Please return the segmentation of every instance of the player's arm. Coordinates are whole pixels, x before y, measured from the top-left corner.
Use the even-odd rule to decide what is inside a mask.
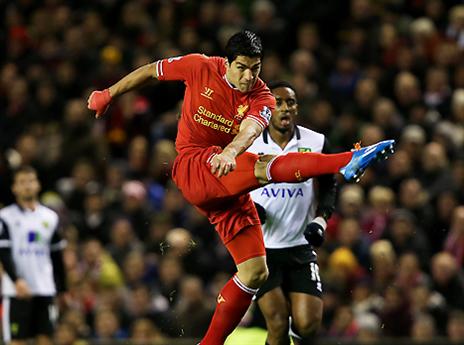
[[[11,242],[8,227],[6,223],[0,218],[0,260],[3,266],[4,271],[5,271],[13,282],[17,280],[18,278],[12,256],[11,249]]]
[[[166,59],[159,60],[155,62],[147,64],[136,69],[108,88],[102,91],[95,91],[89,96],[88,103],[88,108],[96,111],[97,118],[105,113],[112,99],[116,97],[143,85],[149,81],[154,79],[163,80],[183,80],[185,81],[192,80],[195,72],[195,66],[200,66],[202,61],[207,58],[200,54],[190,54],[185,56],[173,57]]]
[[[136,69],[108,88],[102,91],[93,91],[88,99],[88,108],[96,111],[96,117],[99,117],[105,113],[112,99],[136,88],[144,84],[148,81],[154,78],[158,78],[156,67],[155,69],[156,62],[154,63],[147,64]]]
[[[111,98],[116,97],[134,89],[144,84],[148,81],[158,77],[157,72],[155,66],[157,62],[153,63],[150,63],[140,67],[130,73],[117,82],[113,85],[109,87],[109,91]]]
[[[211,173],[217,173],[218,177],[225,175],[229,172],[234,170],[236,166],[235,158],[251,146],[253,142],[263,131],[263,126],[253,119],[245,118],[242,122],[238,133],[232,141],[224,149],[221,154],[216,155],[211,162]]]
[[[29,288],[25,280],[19,277],[18,277],[12,255],[11,248],[11,243],[8,226],[7,226],[6,222],[0,219],[0,260],[2,264],[4,270],[15,284],[16,292],[18,298],[26,298],[30,296]]]
[[[224,148],[223,152],[225,152],[228,154],[233,155],[234,158],[242,153],[251,146],[255,139],[262,133],[263,129],[262,125],[254,120],[250,119],[246,119],[242,121],[242,122],[238,133],[232,141]]]
[[[318,182],[318,193],[317,197],[318,207],[316,212],[316,216],[320,216],[327,220],[330,218],[335,209],[337,185],[334,173],[326,175],[321,175],[316,178]],[[328,154],[332,153],[329,142],[325,139],[323,148],[322,153]]]
[[[50,246],[50,254],[53,267],[53,272],[56,289],[58,293],[66,291],[66,278],[64,262],[63,257],[63,250],[66,246],[66,242],[61,236],[57,228],[53,234]]]
[[[335,209],[336,192],[337,188],[336,180],[334,174],[328,174],[326,175],[322,175],[316,178],[317,184],[318,186],[317,201],[318,206],[316,212],[316,216],[311,223],[309,223],[305,232],[305,236],[309,243],[317,247],[323,244],[325,231],[327,225],[327,221],[331,216]],[[324,145],[321,153],[331,153],[330,147],[328,141],[325,139]]]

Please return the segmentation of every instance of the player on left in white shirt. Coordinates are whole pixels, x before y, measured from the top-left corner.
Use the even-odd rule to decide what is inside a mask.
[[[53,326],[57,315],[54,302],[55,296],[65,291],[65,276],[62,251],[66,243],[60,236],[57,230],[59,221],[56,213],[38,202],[38,194],[40,190],[40,185],[35,168],[24,166],[14,172],[12,190],[16,199],[15,203],[0,210],[0,258],[4,271],[2,278],[2,304],[3,310],[2,321],[3,339],[6,344],[13,345],[25,345],[29,339],[34,339],[34,344],[43,345],[52,345]]]

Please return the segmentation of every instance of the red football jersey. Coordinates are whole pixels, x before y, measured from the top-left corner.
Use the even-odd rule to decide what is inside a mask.
[[[238,133],[243,118],[249,118],[254,120],[264,128],[268,125],[272,112],[275,107],[275,98],[261,79],[257,80],[252,90],[243,94],[227,81],[226,75],[225,59],[220,57],[209,57],[198,53],[160,60],[156,64],[156,69],[159,80],[183,80],[186,87],[181,117],[179,121],[176,143],[176,148],[178,152],[190,147],[200,147],[219,146],[223,148],[233,140],[234,136]]]

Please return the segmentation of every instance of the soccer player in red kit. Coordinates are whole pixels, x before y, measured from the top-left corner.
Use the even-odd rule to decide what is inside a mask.
[[[173,167],[172,178],[186,199],[209,218],[236,263],[237,272],[223,288],[218,296],[215,313],[201,345],[222,345],[241,319],[260,285],[267,279],[268,273],[266,265],[263,237],[257,212],[248,192],[271,182],[300,182],[317,175],[341,172],[347,180],[357,180],[363,172],[376,158],[389,156],[393,148],[393,141],[386,141],[356,151],[330,155],[315,153],[292,153],[280,156],[259,156],[245,151],[267,126],[275,105],[275,99],[263,81],[258,78],[262,62],[262,46],[259,37],[250,31],[242,31],[232,36],[226,46],[226,58],[193,54],[160,60],[138,68],[107,89],[93,92],[88,99],[88,108],[96,111],[96,117],[103,115],[113,98],[135,88],[154,78],[161,80],[183,80],[186,87],[176,142],[178,154]]]

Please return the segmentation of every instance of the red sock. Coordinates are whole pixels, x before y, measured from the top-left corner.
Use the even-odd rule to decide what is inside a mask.
[[[346,165],[350,160],[352,156],[352,152],[347,152],[336,154],[326,154],[306,152],[300,152],[296,153],[289,153],[285,155],[278,156],[268,165],[268,178],[273,182],[287,182],[291,183],[296,182],[300,182],[319,175],[338,173],[340,168]]]
[[[200,345],[223,345],[228,335],[233,331],[240,321],[247,310],[251,302],[253,296],[257,290],[246,287],[236,275],[228,281],[221,291],[217,299],[217,306],[208,330],[205,336],[200,343]]]

